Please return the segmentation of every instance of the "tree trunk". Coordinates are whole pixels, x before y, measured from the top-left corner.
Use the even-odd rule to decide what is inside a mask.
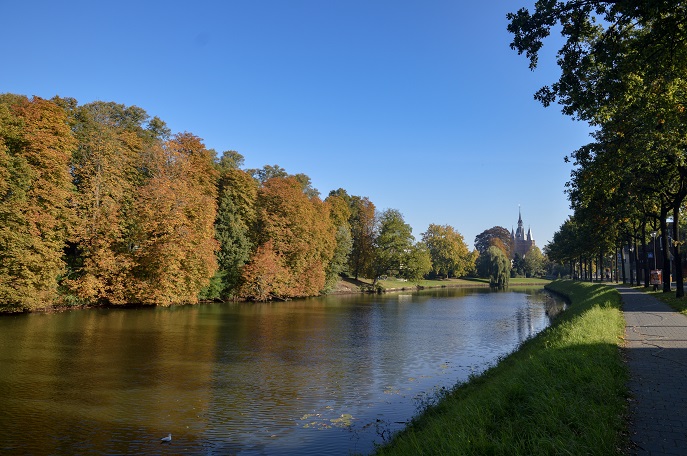
[[[673,209],[672,243],[675,268],[676,290],[676,297],[680,298],[684,296],[684,283],[682,271],[682,255],[680,246],[679,227],[679,205],[675,205]]]
[[[626,270],[625,265],[624,248],[621,242],[619,249],[619,251],[622,273],[622,283],[626,285]],[[618,283],[618,276],[617,272],[618,268],[617,265],[618,259],[618,255],[616,255],[616,283]]]
[[[632,238],[627,239],[627,264],[630,268],[629,272],[630,274],[630,286],[634,284],[634,277],[632,274]],[[623,259],[623,283],[625,283],[625,262]]]

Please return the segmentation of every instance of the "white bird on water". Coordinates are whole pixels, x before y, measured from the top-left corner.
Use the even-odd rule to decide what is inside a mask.
[[[168,436],[164,437],[160,439],[161,443],[164,443],[171,442],[172,438],[171,432],[170,434],[169,432]]]

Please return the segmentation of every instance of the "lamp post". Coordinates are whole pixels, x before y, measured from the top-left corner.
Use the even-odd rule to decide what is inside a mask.
[[[650,232],[653,239],[653,247],[654,265],[654,271],[656,268],[656,249],[655,240],[658,233],[656,231]]]

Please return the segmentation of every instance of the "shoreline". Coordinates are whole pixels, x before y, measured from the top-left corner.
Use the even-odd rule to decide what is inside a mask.
[[[381,294],[447,288],[490,288],[489,283],[480,280],[464,279],[450,279],[442,283],[421,285],[417,284],[400,287],[382,287],[380,291],[367,290],[362,287],[371,287],[370,283],[343,278],[331,292],[318,296],[361,294]],[[0,317],[34,314],[44,314],[61,313],[74,310],[119,309],[137,309],[163,307],[175,307],[202,304],[252,302],[244,300],[201,300],[196,303],[176,303],[168,305],[146,304],[121,304],[117,305],[109,304],[62,305],[28,310],[20,310],[15,312],[7,311],[0,311]],[[510,283],[508,288],[513,287],[543,287],[552,281],[545,279],[527,279],[532,281]],[[313,298],[311,297],[285,299],[285,301]],[[451,280],[460,280],[460,282],[451,282]]]

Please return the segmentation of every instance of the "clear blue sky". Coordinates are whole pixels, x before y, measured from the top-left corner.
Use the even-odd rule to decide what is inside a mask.
[[[190,131],[219,152],[235,149],[246,157],[246,168],[277,164],[291,173],[306,173],[323,196],[340,187],[353,195],[368,196],[378,209],[393,208],[401,211],[417,239],[430,223],[453,225],[472,248],[475,235],[493,226],[514,227],[521,204],[525,228],[531,227],[538,246],[543,247],[570,213],[563,190],[571,168],[562,157],[589,141],[587,126],[563,116],[557,106],[545,109],[532,98],[537,88],[556,79],[555,48],[550,46],[539,70],[530,72],[527,60],[510,49],[505,14],[532,3],[528,0],[451,1],[369,0],[114,1],[22,1],[3,1],[0,34],[0,91],[51,98],[55,95],[75,98],[81,105],[97,99],[138,106],[166,121],[173,132]]]

